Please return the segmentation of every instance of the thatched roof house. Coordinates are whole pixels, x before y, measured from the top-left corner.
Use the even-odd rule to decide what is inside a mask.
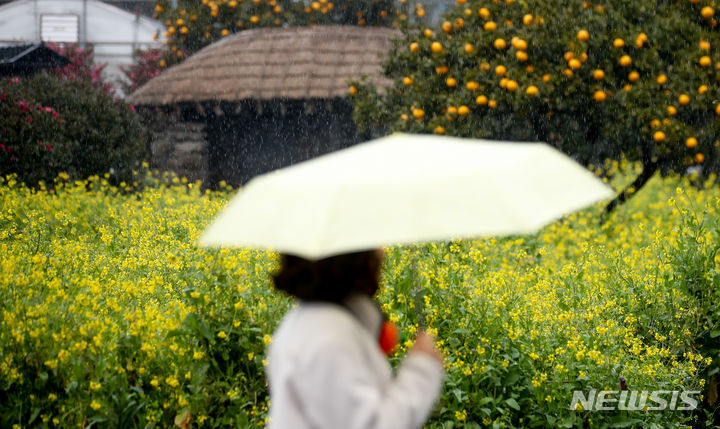
[[[184,119],[180,124],[193,122],[197,132],[199,123],[203,125],[206,144],[205,174],[201,178],[213,184],[222,179],[234,184],[243,183],[255,175],[353,144],[367,137],[359,135],[351,119],[352,107],[345,98],[348,93],[348,80],[366,76],[380,87],[386,86],[389,82],[381,76],[381,56],[388,52],[396,32],[387,28],[331,27],[268,28],[242,32],[206,47],[182,63],[167,70],[136,91],[128,98],[130,102],[146,108],[170,107]],[[178,143],[165,140],[153,150],[160,166],[164,162],[169,163],[169,169],[188,174],[171,159]],[[184,153],[193,152],[185,145]],[[191,164],[203,163],[196,158]],[[180,134],[173,130],[176,141]]]
[[[354,26],[326,27],[265,28],[245,31],[224,39],[205,48],[177,66],[170,69],[134,93],[130,98],[133,103],[154,105],[213,100],[222,101],[293,99],[325,99],[345,96],[348,90],[347,79],[368,75],[382,81],[379,75],[381,63],[380,55],[389,51],[391,38],[397,31],[383,28],[366,29]]]

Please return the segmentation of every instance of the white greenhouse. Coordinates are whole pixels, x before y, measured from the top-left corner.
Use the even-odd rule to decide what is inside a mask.
[[[94,46],[96,64],[108,64],[104,71],[106,80],[113,81],[121,77],[120,67],[131,65],[134,61],[134,51],[164,47],[162,34],[166,28],[158,21],[125,11],[112,5],[95,0],[17,0],[0,7],[0,42],[47,42],[89,44]]]

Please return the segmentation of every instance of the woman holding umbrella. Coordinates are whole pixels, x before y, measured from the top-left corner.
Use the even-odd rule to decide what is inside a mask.
[[[300,299],[300,305],[286,315],[269,350],[270,428],[419,428],[431,411],[441,384],[443,365],[430,337],[421,333],[394,377],[377,344],[384,317],[371,299],[377,289],[381,254],[374,252],[346,253],[383,246],[460,238],[533,233],[557,218],[616,194],[590,171],[550,146],[538,143],[496,142],[424,135],[394,134],[254,178],[230,203],[199,240],[201,245],[226,245],[270,249],[307,258],[284,256],[282,268],[275,280],[277,287]]]
[[[270,407],[269,428],[315,429],[420,428],[429,416],[440,392],[443,374],[442,358],[435,348],[433,338],[425,333],[419,333],[412,348],[394,376],[382,348],[389,352],[386,321],[378,306],[372,298],[378,289],[382,251],[368,251],[335,256],[315,261],[283,254],[281,269],[274,279],[277,288],[299,299],[300,303],[285,316],[274,336],[269,352],[268,374],[270,389]]]

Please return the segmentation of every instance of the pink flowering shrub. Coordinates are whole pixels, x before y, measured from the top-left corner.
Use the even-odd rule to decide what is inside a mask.
[[[147,153],[147,135],[134,108],[116,97],[102,85],[89,85],[87,79],[80,76],[70,77],[72,72],[68,70],[68,74],[60,77],[43,73],[30,77],[0,79],[0,176],[17,173],[18,179],[30,186],[36,186],[40,180],[50,184],[62,171],[72,178],[81,179],[92,175],[110,173],[111,182],[131,181],[132,170],[139,167]]]
[[[29,100],[24,96],[20,79],[15,78],[4,81],[0,89],[0,173],[15,173],[29,183],[36,183],[41,180],[51,180],[55,173],[68,158],[67,143],[64,139],[65,120],[54,108],[35,101]]]
[[[51,69],[50,73],[64,80],[74,80],[79,79],[87,82],[94,87],[101,89],[112,94],[114,90],[109,82],[105,82],[102,77],[102,72],[107,64],[102,64],[98,65],[94,63],[94,49],[91,44],[83,48],[76,44],[59,44],[51,43],[47,45],[59,54],[67,58],[71,61],[67,66]]]
[[[133,92],[141,86],[162,72],[161,62],[165,54],[164,50],[158,49],[151,49],[149,50],[136,52],[136,63],[127,68],[123,67],[122,70],[130,83],[124,83],[124,91],[129,94]]]

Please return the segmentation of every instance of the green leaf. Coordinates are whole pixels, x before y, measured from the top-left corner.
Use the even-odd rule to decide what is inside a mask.
[[[630,427],[636,424],[643,423],[643,420],[637,419],[627,419],[629,420],[624,420],[612,423],[611,427],[616,428],[621,428]]]
[[[520,411],[520,406],[514,398],[507,398],[509,399],[505,400],[505,403],[512,408],[518,411]]]
[[[464,392],[463,394],[462,390],[455,388],[457,389],[453,389],[452,393],[453,393],[459,402],[462,402],[464,397]]]

